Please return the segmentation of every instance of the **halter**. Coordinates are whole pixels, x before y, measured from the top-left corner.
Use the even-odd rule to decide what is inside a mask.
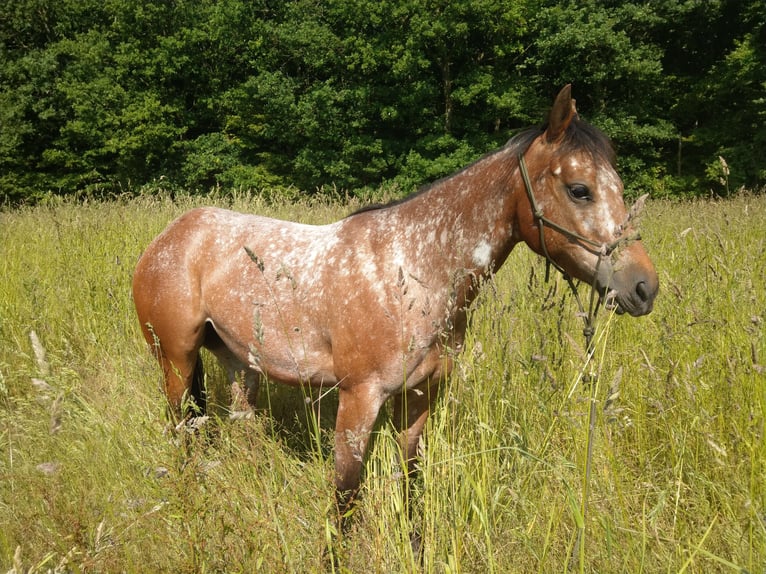
[[[598,307],[596,303],[596,278],[602,260],[613,253],[622,245],[640,239],[640,233],[636,231],[622,235],[610,243],[600,243],[556,223],[545,216],[542,209],[536,201],[524,156],[526,149],[518,153],[518,163],[525,189],[539,232],[541,250],[546,260],[546,282],[549,278],[549,271],[551,266],[560,272],[570,287],[579,308],[579,313],[585,324],[583,331],[586,342],[586,352],[590,352],[592,345],[592,338],[595,331],[594,322]],[[578,293],[577,287],[572,278],[550,255],[546,246],[544,229],[546,225],[567,237],[580,243],[593,248],[588,250],[598,255],[588,312],[586,312]],[[631,212],[628,217],[628,222],[635,215]]]
[[[562,226],[554,222],[545,216],[541,208],[536,202],[524,157],[524,152],[519,152],[518,157],[519,167],[525,187],[526,194],[530,202],[534,217],[539,229],[541,247],[544,255],[549,263],[563,274],[567,275],[563,268],[549,256],[545,242],[544,233],[544,226],[546,225],[571,239],[595,248],[595,252],[601,257],[611,255],[621,244],[640,239],[639,233],[623,234],[612,243],[600,243]]]

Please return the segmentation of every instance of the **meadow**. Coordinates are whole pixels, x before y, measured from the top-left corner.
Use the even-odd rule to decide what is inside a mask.
[[[398,449],[387,417],[381,419],[367,464],[361,501],[342,540],[334,535],[331,443],[335,396],[329,395],[313,410],[302,390],[268,385],[261,393],[262,410],[253,420],[227,421],[224,376],[207,355],[211,419],[199,433],[185,437],[168,431],[158,369],[141,338],[130,297],[131,274],[142,249],[174,217],[194,205],[212,204],[312,223],[330,222],[359,206],[352,201],[273,201],[245,195],[197,198],[141,197],[99,202],[56,201],[0,212],[0,572],[474,572],[478,573],[619,572],[766,572],[766,196],[742,193],[726,200],[648,201],[641,224],[644,241],[660,275],[661,289],[653,314],[638,319],[599,312],[592,359],[584,354],[581,318],[564,282],[554,274],[546,284],[544,262],[520,245],[474,303],[465,350],[429,421],[421,477],[415,482],[412,518],[403,510]],[[408,535],[414,526],[424,537],[422,557],[413,556]]]

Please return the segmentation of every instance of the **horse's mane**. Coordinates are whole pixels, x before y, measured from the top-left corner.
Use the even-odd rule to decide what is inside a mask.
[[[616,155],[610,139],[599,129],[581,120],[576,115],[569,125],[560,144],[558,152],[565,155],[584,149],[594,157],[602,157],[608,160],[613,167],[616,165]],[[547,128],[547,123],[537,128],[529,128],[514,136],[507,143],[504,149],[513,148],[522,152],[526,150],[536,138],[543,134]]]
[[[567,154],[584,149],[590,153],[593,157],[602,157],[608,161],[612,167],[616,167],[616,155],[611,141],[608,136],[596,127],[581,120],[576,116],[570,124],[565,133],[559,149],[560,153]]]
[[[569,125],[560,144],[559,152],[565,154],[584,149],[588,151],[594,157],[602,157],[608,160],[613,167],[616,165],[616,155],[610,140],[601,130],[581,120],[576,115]],[[467,166],[455,173],[423,186],[408,196],[385,203],[374,203],[360,208],[351,213],[347,217],[366,212],[379,210],[402,204],[426,192],[436,185],[470,168],[487,157],[503,150],[515,150],[514,156],[519,152],[523,153],[531,145],[534,140],[545,132],[547,124],[537,127],[527,128],[511,138],[501,150],[494,150],[482,156]]]

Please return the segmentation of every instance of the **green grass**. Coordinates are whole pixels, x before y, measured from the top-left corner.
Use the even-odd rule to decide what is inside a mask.
[[[565,285],[558,277],[545,285],[543,263],[520,246],[476,302],[466,347],[430,421],[422,475],[414,485],[414,523],[425,539],[422,565],[412,556],[409,541],[410,521],[402,510],[394,434],[385,421],[380,425],[367,466],[362,500],[343,544],[334,546],[342,572],[763,572],[766,561],[766,340],[763,333],[766,320],[766,197],[743,195],[723,202],[649,202],[642,225],[645,242],[659,270],[662,286],[653,315],[638,319],[600,314],[593,362],[584,367],[580,318]],[[185,449],[167,429],[157,369],[140,336],[130,297],[130,276],[140,252],[170,219],[203,200],[143,199],[102,203],[53,203],[0,214],[0,572],[146,572],[321,572],[332,568],[324,553],[333,528],[332,443],[333,396],[322,403],[319,433],[313,432],[300,391],[270,385],[260,399],[272,412],[238,423],[215,421]],[[208,197],[204,202],[310,222],[326,222],[348,213],[349,206],[318,202],[272,204],[240,196],[232,200]],[[590,399],[597,401],[589,495],[584,501]],[[221,373],[207,356],[210,391],[218,403],[226,402]],[[596,387],[581,384],[582,370],[599,374]],[[579,523],[586,531],[579,553],[572,554]],[[41,341],[36,355],[31,332]]]

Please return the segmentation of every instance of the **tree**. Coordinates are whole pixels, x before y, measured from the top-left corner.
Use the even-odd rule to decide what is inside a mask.
[[[766,79],[766,18],[762,3],[757,1],[720,0],[715,2],[683,3],[679,6],[668,5],[667,24],[662,39],[668,46],[664,65],[673,72],[672,120],[679,134],[676,175],[688,178],[697,189],[722,192],[729,186],[762,186],[766,181]],[[689,23],[687,28],[677,25],[679,21]],[[724,164],[729,173],[723,174]]]
[[[581,115],[609,133],[618,148],[621,170],[630,194],[647,189],[659,194],[696,193],[764,183],[766,81],[764,15],[760,0],[697,0],[645,2],[535,0],[450,2],[446,0],[180,0],[148,3],[137,0],[0,0],[0,196],[15,201],[48,193],[110,193],[137,188],[156,179],[193,191],[204,191],[215,185],[261,189],[295,186],[309,193],[325,185],[352,191],[394,180],[405,190],[445,175],[507,140],[515,131],[541,120],[553,96],[562,85],[573,81]]]
[[[656,27],[663,21],[655,3],[607,2],[600,0],[590,0],[576,4],[553,2],[543,3],[536,21],[535,40],[528,60],[538,91],[553,93],[562,83],[573,82],[578,99],[578,109],[582,115],[605,131],[615,141],[622,175],[629,193],[652,188],[670,175],[662,159],[662,151],[676,140],[676,132],[670,120],[666,103],[667,94],[663,73],[663,50],[653,39]]]

